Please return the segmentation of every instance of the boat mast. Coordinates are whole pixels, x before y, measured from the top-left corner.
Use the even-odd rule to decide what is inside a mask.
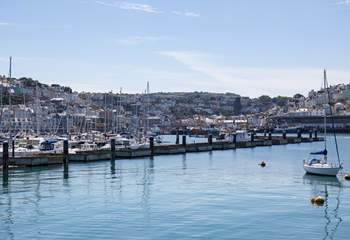
[[[67,105],[66,120],[67,135],[68,139],[69,139],[70,132],[69,117],[69,106]]]
[[[328,99],[327,92],[328,91],[327,88],[327,74],[325,68],[324,71],[324,86],[325,98],[324,115],[324,146],[326,151],[327,147],[327,113],[326,109],[327,110],[326,106],[328,105],[327,102],[328,102],[327,99]]]
[[[3,122],[3,83],[4,85],[3,80],[3,79],[1,76],[1,86],[0,101],[1,109],[0,118],[1,122],[0,123],[1,127],[0,125],[0,132],[2,135],[3,131],[3,125],[4,127]]]
[[[324,87],[325,97],[324,114],[324,148],[326,152],[328,150],[326,150],[327,148],[327,108],[326,106],[328,105],[327,96],[328,89],[327,88],[327,74],[325,68],[324,71]],[[324,155],[324,160],[326,164],[327,162],[327,155]]]
[[[22,85],[23,96],[24,112],[24,126],[21,127],[24,128],[24,134],[26,137],[27,133],[27,115],[26,100],[25,92],[24,79]]]
[[[147,96],[146,94],[147,98],[147,107],[146,122],[146,137],[149,131],[149,119],[150,103],[150,84],[147,80],[147,91],[146,89],[147,93],[146,91]]]
[[[139,125],[138,110],[138,100],[136,96],[136,94],[134,95],[135,111],[135,130],[134,128],[135,135],[137,135],[139,130]]]
[[[107,131],[107,97],[105,92],[104,97],[104,132],[106,135]]]
[[[35,90],[36,96],[36,105],[35,103],[36,112],[35,117],[36,115],[36,132],[39,137],[40,133],[40,128],[39,113],[39,96],[38,81],[36,81],[36,87],[35,85],[36,91]]]
[[[12,57],[10,57],[9,60],[10,65],[9,66],[9,86],[11,87],[12,72]],[[9,95],[9,104],[11,107],[11,90],[10,88]]]
[[[117,94],[117,97],[116,112],[115,120],[116,124],[115,131],[117,133],[119,133],[120,124],[119,119],[120,121],[119,116],[121,112],[120,107],[121,109],[121,99],[122,89],[120,86],[119,94]]]
[[[335,129],[335,123],[334,119],[333,114],[331,103],[331,99],[330,92],[329,93],[327,78],[325,78],[326,91],[328,98],[328,102],[330,113],[331,118],[332,122],[332,127],[335,143],[337,156],[338,162],[340,167],[341,166],[341,162],[340,157],[338,143],[336,134]]]
[[[9,58],[10,63],[9,68],[9,88],[10,88],[8,92],[9,92],[9,103],[10,119],[10,123],[9,130],[10,138],[12,138],[12,114],[11,110],[12,112],[11,96],[11,87],[12,71],[12,57]]]
[[[118,100],[117,109],[117,132],[121,132],[122,130],[121,118],[120,117],[122,114],[122,93],[123,89],[124,88],[120,87],[119,98],[116,100]]]

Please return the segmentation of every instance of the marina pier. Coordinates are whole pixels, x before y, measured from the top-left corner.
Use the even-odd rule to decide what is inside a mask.
[[[111,139],[111,149],[107,149],[90,151],[83,151],[67,155],[67,152],[56,154],[38,154],[26,157],[13,157],[8,160],[2,158],[1,165],[7,168],[7,164],[11,167],[27,167],[51,165],[67,164],[73,162],[83,162],[100,161],[124,159],[131,159],[161,155],[183,154],[187,153],[213,151],[220,150],[229,150],[243,148],[263,147],[276,145],[297,144],[308,142],[323,141],[323,137],[318,137],[317,134],[306,137],[299,136],[288,136],[284,134],[281,136],[272,136],[270,134],[267,136],[253,136],[250,141],[236,141],[235,137],[232,141],[213,141],[212,137],[208,135],[208,141],[199,143],[188,143],[186,134],[182,136],[182,142],[176,141],[177,144],[169,144],[155,145],[152,143],[149,148],[141,148],[137,149],[125,148],[116,148],[113,139]],[[65,140],[65,145],[68,144]]]

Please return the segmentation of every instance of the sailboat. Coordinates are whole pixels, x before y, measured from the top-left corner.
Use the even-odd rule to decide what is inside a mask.
[[[311,160],[307,161],[304,160],[304,168],[307,174],[312,174],[328,176],[336,176],[342,168],[342,164],[340,161],[340,159],[336,134],[334,130],[334,120],[332,117],[332,126],[336,149],[338,162],[336,163],[329,163],[328,159],[327,142],[327,112],[325,107],[324,122],[324,150],[310,153],[311,156],[321,156],[319,157],[312,157]],[[326,106],[328,106],[330,111],[330,115],[332,116],[332,109],[330,105],[330,96],[328,87],[326,70],[324,70],[324,87],[325,97],[327,103]]]

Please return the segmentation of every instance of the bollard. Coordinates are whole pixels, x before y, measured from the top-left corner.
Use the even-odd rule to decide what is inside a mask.
[[[309,138],[312,139],[312,131],[310,129],[309,134]]]
[[[314,132],[314,139],[318,139],[318,131],[316,129]]]
[[[237,140],[237,133],[234,133],[233,136],[233,143],[236,144]]]
[[[3,145],[3,168],[4,170],[8,170],[9,166],[9,154],[8,149],[9,145],[8,142],[4,142]]]
[[[115,143],[116,145],[116,140],[113,138],[110,143],[111,145],[111,159],[113,162],[116,158],[116,148]]]
[[[178,146],[179,142],[179,132],[177,132],[176,137],[176,143]]]
[[[213,143],[213,137],[210,133],[210,135],[208,135],[208,144],[212,145]]]
[[[255,137],[255,133],[253,131],[251,134],[251,142],[254,142]]]
[[[286,131],[283,131],[283,139],[286,139],[287,138],[286,134],[287,135]]]
[[[186,146],[186,135],[183,135],[182,138],[182,145],[185,146]]]
[[[11,143],[12,145],[12,158],[15,158],[15,141],[13,138]]]
[[[269,131],[268,137],[268,141],[269,139],[271,142],[272,138],[272,131]]]
[[[297,138],[300,139],[301,139],[301,130],[299,128],[297,131]]]
[[[64,140],[63,145],[63,163],[66,165],[68,165],[69,159],[69,149],[68,140]]]
[[[153,157],[154,153],[154,138],[152,137],[149,138],[150,146],[151,154]]]

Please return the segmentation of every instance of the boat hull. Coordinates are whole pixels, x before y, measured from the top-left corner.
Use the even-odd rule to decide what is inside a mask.
[[[335,176],[339,173],[340,169],[340,167],[336,166],[323,166],[320,164],[318,165],[304,165],[304,170],[305,168],[306,173],[310,174],[328,176]]]

